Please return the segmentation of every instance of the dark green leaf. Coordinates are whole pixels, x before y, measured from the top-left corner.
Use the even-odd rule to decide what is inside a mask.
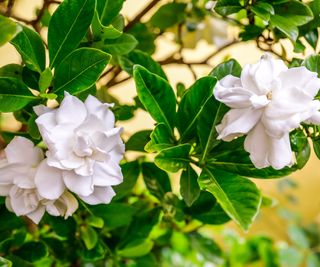
[[[102,24],[106,26],[107,25],[111,24],[111,23],[113,20],[119,13],[122,8],[124,0],[99,0],[101,1],[97,1],[97,10],[99,14],[100,19]]]
[[[88,250],[89,250],[93,249],[96,245],[98,241],[98,237],[97,233],[92,227],[88,226],[81,226],[80,229],[80,234],[81,238],[85,245]]]
[[[228,61],[221,63],[214,68],[210,73],[209,75],[217,78],[217,80],[220,80],[226,76],[230,74],[237,77],[241,77],[240,76],[242,69],[240,65],[236,60],[232,59],[228,60]]]
[[[100,241],[101,242],[98,242],[96,246],[90,250],[84,249],[81,252],[81,256],[84,260],[89,261],[94,261],[103,260],[106,256],[106,245]]]
[[[32,89],[39,90],[39,84],[40,74],[37,72],[32,70],[25,66],[22,70],[22,79],[25,84],[26,85],[30,88]]]
[[[23,25],[23,29],[11,42],[15,47],[20,54],[23,60],[27,67],[34,71],[41,73],[45,68],[45,48],[42,40],[38,33]]]
[[[248,41],[256,38],[261,35],[264,30],[265,29],[255,25],[245,25],[244,27],[244,31],[241,32],[239,36],[242,40],[243,41]]]
[[[314,139],[312,140],[313,142],[313,148],[316,155],[320,160],[320,139]]]
[[[167,173],[160,169],[155,165],[152,163],[143,162],[145,163],[142,163],[142,173],[144,181],[149,192],[160,200],[164,198],[165,193],[172,191],[169,177]]]
[[[185,3],[169,3],[160,7],[152,17],[151,17],[150,21],[152,25],[152,26],[157,27],[161,30],[164,30],[170,27],[180,23],[185,20],[186,14],[185,10],[187,6]]]
[[[141,65],[152,73],[156,74],[161,77],[167,80],[166,74],[164,72],[160,64],[157,62],[149,55],[148,54],[138,50],[135,50],[124,56],[120,58],[120,62],[119,62],[123,70],[124,70],[131,75],[133,74],[133,66],[136,65]]]
[[[310,146],[308,142],[307,135],[306,137],[302,130],[296,130],[291,133],[290,132],[291,146],[292,150],[294,151],[296,156],[297,166],[301,170],[305,165],[309,159],[311,152]]]
[[[29,262],[34,262],[39,260],[47,256],[47,248],[44,243],[40,242],[28,242],[24,244],[16,251],[15,250],[15,255],[16,255]]]
[[[318,73],[318,77],[320,77],[320,56],[318,55],[312,55],[308,57],[302,62],[302,66],[304,66],[309,70],[313,72],[314,72]]]
[[[48,42],[50,62],[50,66],[53,67],[58,66],[61,61],[70,53],[75,49],[76,49],[87,32],[92,20],[94,15],[95,5],[95,0],[64,0],[59,6],[57,10],[53,14],[49,24],[48,31]]]
[[[9,64],[0,68],[0,77],[10,77],[15,78],[21,80],[22,80],[22,71],[23,67],[21,65],[15,64]]]
[[[0,46],[1,46],[10,41],[20,32],[21,32],[22,28],[20,25],[8,18],[4,16],[0,15],[0,33],[1,31],[0,40]]]
[[[161,150],[172,146],[173,144],[172,145],[171,135],[167,128],[163,123],[159,123],[154,129],[151,134],[150,136],[151,140],[144,146],[145,151],[150,152],[148,153],[161,151]]]
[[[106,39],[101,43],[97,43],[97,47],[113,55],[122,55],[127,54],[133,50],[137,45],[138,43],[136,39],[132,35],[124,33],[119,37],[115,39]]]
[[[142,23],[135,23],[128,31],[128,33],[132,34],[136,39],[138,42],[136,49],[143,51],[148,54],[153,54],[156,48],[155,41],[156,36],[151,28],[146,25],[148,24]]]
[[[154,161],[157,166],[162,169],[169,172],[177,172],[181,169],[186,169],[188,166],[190,162],[189,153],[191,149],[191,145],[189,144],[182,144],[177,146],[168,148],[161,150],[159,154],[155,157]]]
[[[127,152],[129,150],[136,151],[145,152],[144,148],[146,144],[150,141],[150,135],[152,131],[150,130],[145,130],[137,132],[136,133],[132,135],[126,143],[126,148]]]
[[[119,105],[121,104],[117,105],[112,109],[114,113],[117,122],[118,121],[124,121],[129,120],[134,117],[134,113],[136,109],[137,109],[135,105]]]
[[[12,112],[21,109],[33,101],[38,99],[38,98],[34,96],[25,84],[24,84],[19,80],[14,78],[4,77],[0,77],[0,99],[1,103],[0,108],[0,112]]]
[[[219,14],[223,16],[227,16],[228,15],[239,12],[242,8],[242,7],[240,4],[239,0],[219,0],[215,6],[214,10]]]
[[[189,139],[195,136],[196,127],[196,123],[206,103],[212,95],[214,87],[216,83],[216,79],[208,76],[209,77],[204,77],[195,82],[186,92],[183,96],[179,105],[177,116],[179,129],[181,136],[181,140]]]
[[[39,130],[36,123],[35,122],[35,121],[37,118],[36,114],[33,114],[28,121],[28,132],[33,139],[39,140],[41,137]]]
[[[61,63],[57,68],[55,74],[54,87],[53,92],[57,94],[62,95],[66,91],[72,94],[79,93],[91,87],[98,79],[108,63],[110,59],[110,55],[96,49],[90,48],[79,48],[67,56]]]
[[[200,188],[197,181],[198,176],[197,174],[190,165],[189,165],[186,170],[183,171],[180,178],[180,193],[183,198],[185,202],[189,207],[196,201],[200,194]]]
[[[262,19],[266,21],[269,21],[270,17],[270,15],[274,15],[274,9],[272,5],[268,3],[257,1],[259,2],[254,2],[253,6],[251,8],[252,12]]]
[[[77,226],[74,218],[73,217],[69,217],[66,221],[64,218],[60,217],[48,216],[47,218],[49,222],[51,227],[55,233],[57,235],[64,238],[68,238],[70,239],[74,237],[76,232],[76,228]]]
[[[201,189],[205,190],[212,193],[226,213],[244,230],[248,230],[259,210],[262,198],[261,194],[255,184],[249,180],[240,176],[218,170],[211,169],[207,169],[203,171],[198,180]]]
[[[136,65],[133,73],[138,95],[140,100],[153,119],[159,123],[164,123],[172,134],[175,120],[176,106],[175,94],[172,88],[168,82],[159,76],[150,72],[142,66]]]

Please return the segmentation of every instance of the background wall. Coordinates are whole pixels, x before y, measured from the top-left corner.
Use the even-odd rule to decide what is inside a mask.
[[[307,223],[317,220],[320,224],[320,162],[313,153],[311,159],[303,170],[295,173],[290,177],[298,184],[298,188],[291,191],[299,201],[294,205],[290,204],[282,194],[277,189],[277,180],[255,180],[264,193],[277,199],[279,204],[287,206],[293,211],[301,213],[303,222]],[[265,232],[276,238],[286,239],[286,226],[275,212],[276,208],[267,208],[262,210],[260,215],[248,234]],[[243,65],[247,63],[252,63],[258,60],[263,53],[255,48],[255,44],[248,42],[243,44],[234,46],[221,53],[210,63],[214,66],[227,56],[236,58]],[[170,81],[174,85],[180,81],[188,85],[193,84],[193,76],[187,68],[172,65],[164,67]],[[134,120],[121,124],[126,128],[125,138],[138,129],[150,129],[153,125],[152,119],[147,115],[141,111]],[[132,98],[136,95],[135,87],[132,81],[128,81],[112,88],[110,92],[120,98],[123,103],[130,103]],[[33,16],[35,8],[41,6],[42,0],[18,0],[14,12],[20,17],[29,18]],[[19,62],[20,58],[11,45],[8,44],[0,48],[0,67],[10,63]],[[126,0],[123,12],[128,21],[147,4],[148,0]],[[190,50],[185,53],[185,57],[189,59],[199,59],[203,57],[215,48],[201,41],[195,50]],[[175,44],[163,38],[159,40],[159,48],[155,55],[156,59],[166,58],[164,57],[175,49]],[[206,75],[211,69],[207,67],[199,67],[195,69],[198,77]],[[4,127],[11,128],[15,125],[11,120],[6,120]]]

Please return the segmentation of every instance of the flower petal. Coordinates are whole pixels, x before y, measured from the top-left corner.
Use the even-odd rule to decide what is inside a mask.
[[[44,198],[52,200],[58,199],[63,193],[65,189],[65,187],[62,176],[62,171],[59,169],[52,167],[51,167],[47,164],[47,160],[43,160],[37,169],[35,176],[35,183],[38,191],[40,195]]]
[[[78,175],[72,171],[64,171],[63,174],[63,179],[67,188],[71,191],[79,195],[86,196],[90,195],[93,191],[93,184],[92,179],[94,179],[90,176],[82,176]]]
[[[112,199],[115,195],[115,193],[112,187],[95,187],[93,193],[87,197],[79,196],[82,200],[91,205],[104,204],[106,204],[110,203]]]
[[[35,211],[34,211],[30,213],[26,214],[26,216],[30,219],[36,224],[38,224],[42,218],[45,212],[45,207],[43,206],[38,207]]]
[[[221,124],[217,125],[216,128],[219,134],[218,139],[221,139],[225,141],[231,141],[236,137],[247,133],[256,125],[260,118],[262,114],[262,110],[254,110],[249,108],[247,109],[232,109],[226,113],[222,120]]]
[[[120,184],[123,180],[123,176],[122,175],[120,166],[116,163],[110,160],[111,161],[100,163],[102,162],[96,162],[95,166],[94,167],[93,184],[96,186],[107,186],[116,185]]]

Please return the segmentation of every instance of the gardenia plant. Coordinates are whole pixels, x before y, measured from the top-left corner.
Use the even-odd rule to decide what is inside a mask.
[[[244,231],[248,231],[262,208],[274,204],[255,184],[255,179],[282,178],[304,167],[310,158],[312,144],[316,154],[320,159],[319,45],[320,1],[280,0],[231,1],[185,0],[174,1],[152,0],[129,21],[120,13],[125,0],[72,0],[54,1],[44,0],[33,19],[19,17],[15,9],[17,1],[0,1],[0,44],[12,45],[21,57],[19,64],[10,64],[0,67],[1,156],[0,165],[0,265],[53,267],[57,266],[164,267],[173,265],[166,253],[179,251],[196,267],[204,267],[209,262],[219,267],[230,266],[228,251],[224,252],[201,228],[206,225],[220,225],[232,220]],[[257,63],[241,65],[228,54],[232,47],[248,41],[263,55]],[[187,85],[186,79],[173,86],[167,75],[171,68],[163,68],[171,63],[182,67],[194,81]],[[137,130],[120,126],[142,114],[152,117],[154,123]],[[263,239],[252,247],[270,265],[268,256],[273,251],[272,242]],[[2,121],[2,113],[10,113],[22,126],[13,132],[4,128],[6,121]],[[137,91],[132,99],[123,88],[120,100],[112,94],[125,82]],[[176,44],[164,52],[161,44],[172,41],[172,29],[176,29]],[[193,47],[203,48],[203,58],[188,58]],[[153,56],[156,51],[165,56],[156,61]],[[292,58],[292,47],[281,45],[292,42],[296,58]],[[272,257],[272,266],[279,267],[276,256]],[[234,29],[233,40],[227,33],[227,29]],[[199,39],[211,40],[197,46]],[[195,38],[189,41],[190,30]]]

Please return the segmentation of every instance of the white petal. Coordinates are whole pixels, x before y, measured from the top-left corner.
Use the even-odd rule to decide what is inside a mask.
[[[50,134],[52,129],[57,125],[56,118],[55,113],[56,115],[56,110],[52,110],[52,111],[45,113],[39,116],[35,121],[44,140],[47,145],[49,143],[47,142],[52,142],[50,139],[48,140]]]
[[[283,168],[287,166],[291,167],[294,163],[293,159],[293,155],[290,144],[289,134],[285,134],[281,139],[277,139],[271,138],[269,156],[268,154],[270,164],[274,169],[278,170]]]
[[[30,204],[28,200],[25,195],[21,194],[22,195],[18,195],[14,193],[12,193],[12,191],[16,191],[16,189],[12,188],[10,192],[10,203],[11,207],[15,214],[19,216],[21,215],[25,215],[32,212],[36,210],[38,206],[36,205],[34,206],[28,204]]]
[[[114,190],[110,187],[95,187],[93,193],[87,197],[79,196],[82,200],[91,205],[103,204],[107,204],[110,203],[115,194]]]
[[[6,185],[0,184],[0,196],[8,196],[11,188],[13,186],[11,185]]]
[[[116,185],[120,184],[123,180],[123,176],[122,175],[120,166],[118,164],[111,161],[110,161],[103,163],[97,162],[94,166],[93,184],[96,186],[107,186]]]
[[[65,219],[72,215],[78,208],[78,202],[76,198],[69,192],[66,191],[61,197],[59,200],[59,202],[55,204],[58,206],[61,204],[59,204],[61,201],[66,208],[63,215]]]
[[[90,176],[82,176],[78,175],[72,171],[64,171],[63,174],[63,179],[67,188],[71,191],[79,195],[86,196],[90,195],[93,191],[93,183],[92,179],[94,179]]]
[[[307,123],[318,125],[320,124],[320,112],[315,112],[313,115],[306,120],[304,121]]]
[[[56,115],[56,119],[58,124],[69,124],[78,125],[84,121],[87,115],[87,112],[84,104],[77,98],[65,92],[65,96],[60,106],[57,110]]]
[[[219,124],[216,128],[219,134],[218,139],[221,139],[225,141],[229,141],[233,140],[237,136],[239,136],[247,133],[256,125],[260,118],[263,110],[254,110],[249,108],[247,109],[232,109],[226,113],[222,120],[221,124]]]
[[[110,151],[116,146],[120,143],[122,143],[120,136],[120,135],[123,130],[122,128],[114,128],[106,132],[95,132],[92,137],[93,144],[95,148],[99,149],[101,151],[108,152]]]
[[[42,218],[45,212],[45,207],[43,206],[41,206],[34,211],[26,215],[29,218],[36,224],[38,224]]]
[[[52,200],[57,199],[62,195],[65,189],[65,187],[62,176],[62,171],[59,169],[47,165],[47,160],[43,160],[37,169],[35,176],[35,183],[38,191],[40,195],[44,198]]]
[[[31,166],[36,165],[40,164],[39,163],[44,157],[42,150],[39,148],[34,146],[34,144],[28,139],[23,137],[17,136],[8,144],[8,145],[5,149],[5,151],[6,157],[9,163],[22,163]]]
[[[52,111],[52,109],[44,105],[36,105],[38,106],[34,106],[33,109],[36,114],[37,115],[39,116],[50,111]]]

